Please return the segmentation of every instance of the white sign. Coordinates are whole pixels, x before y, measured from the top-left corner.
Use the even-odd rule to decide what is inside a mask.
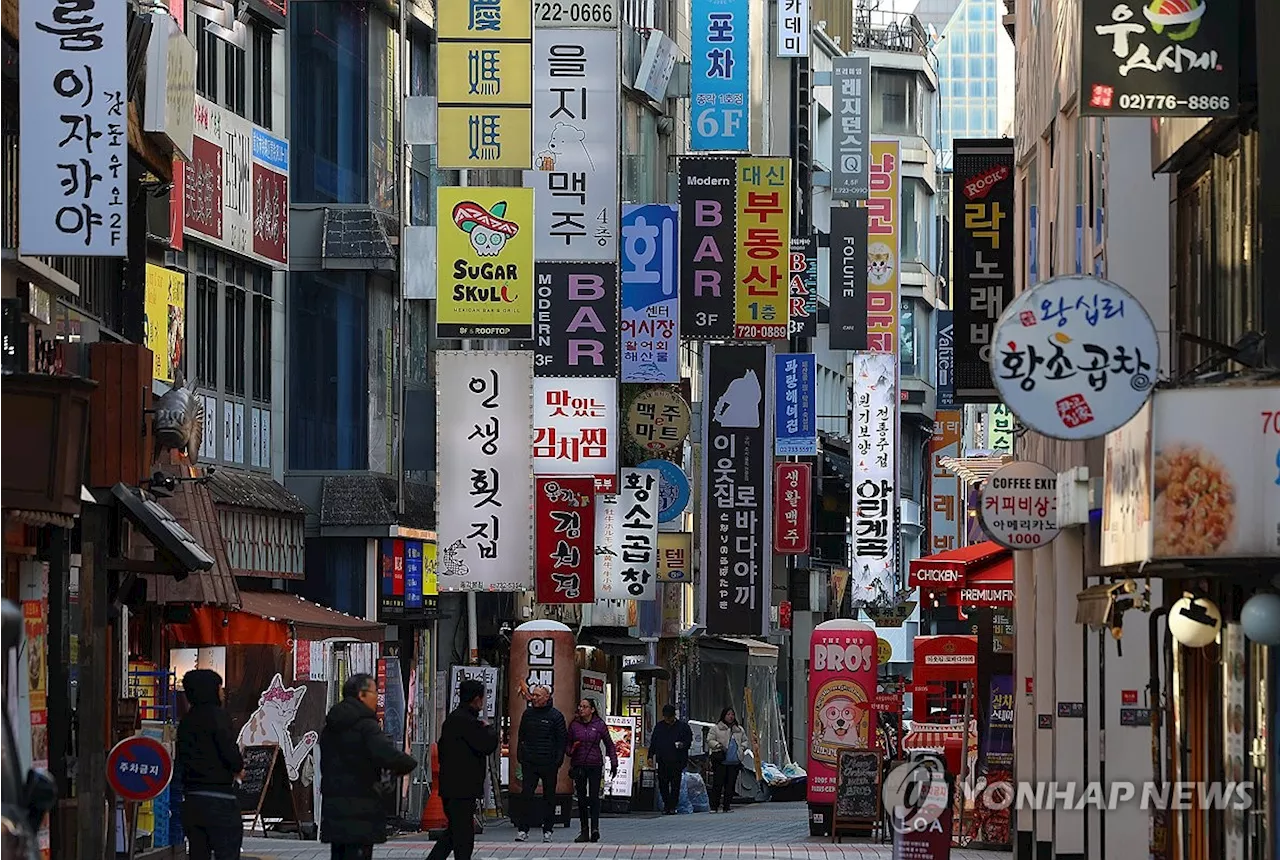
[[[605,796],[630,797],[632,792],[635,756],[635,747],[643,743],[642,739],[637,737],[637,720],[633,717],[609,717],[604,718],[615,747],[618,760],[618,769],[612,780],[605,781]]]
[[[652,30],[646,48],[635,77],[634,88],[642,92],[652,100],[661,103],[665,100],[667,90],[676,60],[677,45],[660,30]]]
[[[1117,285],[1091,276],[1075,275],[1053,278],[1023,293],[1008,306],[994,330],[990,362],[993,381],[1000,396],[1022,423],[1043,435],[1062,440],[1083,440],[1101,437],[1127,423],[1148,399],[1158,376],[1159,348],[1156,328],[1138,300]]]
[[[896,577],[897,566],[895,532],[897,497],[896,443],[898,430],[897,359],[893,353],[858,352],[853,357],[852,420],[855,436],[852,455],[854,520],[853,535],[852,601],[854,607],[890,602],[897,590]]]
[[[1057,474],[1051,469],[1037,462],[1013,462],[997,470],[982,487],[980,495],[980,517],[984,530],[993,541],[1009,549],[1022,550],[1034,549],[1048,545],[1060,533],[1057,521]]]
[[[616,28],[619,20],[617,0],[536,0],[533,4],[533,23],[536,28]]]
[[[777,57],[809,57],[810,29],[809,0],[777,0],[777,28],[778,34]]]
[[[535,259],[542,261],[616,261],[618,253],[619,175],[619,41],[615,30],[540,30],[534,42],[534,170],[524,172],[525,185],[535,190]]]
[[[128,95],[126,80],[126,3],[115,1],[32,0],[20,6],[20,136],[19,245],[23,255],[126,256],[128,229]]]
[[[465,680],[474,680],[483,683],[485,692],[484,716],[491,721],[496,719],[496,712],[498,693],[498,668],[489,666],[452,666],[450,674],[449,697],[449,711],[455,710],[460,704],[460,685]]]
[[[194,121],[195,76],[197,57],[196,48],[172,16],[164,12],[152,13],[153,30],[147,57],[147,88],[144,115],[144,131],[165,134],[185,161],[191,157]]]
[[[658,537],[658,522],[660,474],[656,469],[623,469],[620,494],[597,497],[596,544],[596,599],[653,600],[657,598]]]
[[[438,586],[440,591],[519,591],[531,588],[533,564],[533,476],[531,459],[532,353],[528,351],[487,352],[437,351],[437,458]]]
[[[601,716],[607,716],[608,708],[608,700],[606,695],[607,675],[603,673],[584,669],[580,671],[580,699],[590,699],[594,701]]]
[[[612,378],[540,377],[533,381],[533,432],[532,449],[534,473],[539,476],[590,476],[596,478],[596,492],[611,493],[617,491],[618,441],[617,381]]]

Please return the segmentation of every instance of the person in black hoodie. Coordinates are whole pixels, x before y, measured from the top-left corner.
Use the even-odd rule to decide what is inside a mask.
[[[214,670],[196,669],[186,673],[183,678],[183,689],[190,708],[177,727],[176,766],[180,770],[184,792],[182,820],[188,842],[188,857],[192,860],[238,860],[241,851],[243,830],[235,784],[243,771],[244,763],[229,716],[223,707],[223,678]]]
[[[474,819],[477,799],[483,795],[487,758],[498,748],[499,738],[497,731],[480,717],[484,709],[485,687],[479,680],[466,679],[459,686],[459,705],[443,722],[437,747],[440,767],[438,791],[448,822],[447,830],[437,841],[427,860],[445,860],[452,850],[456,860],[471,860],[475,840]]]
[[[321,814],[321,839],[331,845],[331,860],[371,860],[373,844],[385,842],[387,809],[378,787],[383,770],[388,770],[398,775],[408,774],[417,767],[417,760],[395,748],[379,724],[376,716],[377,684],[371,675],[360,673],[350,677],[343,686],[343,699],[330,710],[319,739],[322,807]]]
[[[664,814],[671,815],[677,814],[683,773],[688,763],[692,737],[692,731],[688,723],[677,719],[675,706],[666,703],[663,708],[663,718],[653,729],[648,750],[649,758],[657,762],[658,784],[664,808]]]
[[[521,794],[525,809],[524,821],[518,826],[517,841],[526,841],[531,824],[541,823],[544,843],[551,842],[554,824],[556,782],[564,759],[568,737],[567,725],[563,715],[550,704],[551,692],[548,687],[539,685],[530,690],[530,704],[521,716],[518,737],[517,758],[522,768]],[[541,815],[536,814],[539,804],[534,800],[539,782],[543,785]]]

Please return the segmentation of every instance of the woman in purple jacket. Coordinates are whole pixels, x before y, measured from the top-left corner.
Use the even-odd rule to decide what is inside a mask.
[[[582,830],[574,842],[582,843],[599,841],[600,790],[603,776],[603,764],[602,743],[610,761],[612,778],[617,772],[617,753],[606,724],[600,717],[594,700],[583,698],[577,706],[577,717],[568,726],[567,752],[570,758],[571,774],[575,784]]]

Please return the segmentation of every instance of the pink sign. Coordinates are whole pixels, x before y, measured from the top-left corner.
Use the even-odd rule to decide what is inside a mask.
[[[811,634],[809,684],[810,730],[807,797],[810,803],[833,804],[835,799],[836,764],[839,748],[868,748],[871,710],[866,705],[875,702],[878,652],[875,631],[869,626],[849,619],[837,619],[818,625]]]

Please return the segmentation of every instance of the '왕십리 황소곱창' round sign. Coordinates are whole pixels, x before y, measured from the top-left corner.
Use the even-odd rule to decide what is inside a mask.
[[[1022,294],[1008,306],[992,333],[990,360],[993,381],[1003,401],[1025,426],[1043,435],[1062,440],[1097,439],[1125,425],[1149,399],[1157,378],[1160,350],[1155,326],[1138,300],[1119,286],[1092,276],[1073,275],[1051,279]]]
[[[1026,461],[1007,464],[991,475],[981,489],[979,510],[981,525],[991,540],[1009,549],[1028,550],[1045,546],[1058,536],[1056,473],[1042,464]]]

